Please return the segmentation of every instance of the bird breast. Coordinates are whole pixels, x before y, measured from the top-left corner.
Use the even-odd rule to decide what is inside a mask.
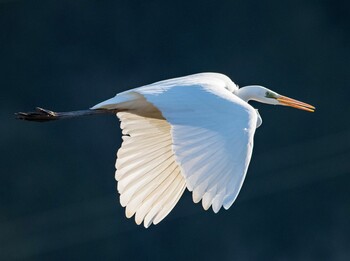
[[[257,116],[257,121],[256,128],[260,127],[262,123],[262,119],[258,111],[258,109],[255,109]]]

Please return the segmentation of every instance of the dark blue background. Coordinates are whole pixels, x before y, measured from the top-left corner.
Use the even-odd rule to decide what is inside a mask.
[[[350,188],[349,51],[349,1],[320,0],[272,1],[165,1],[20,0],[14,1],[0,1],[0,119],[1,161],[0,190],[0,260],[256,260],[350,260]],[[120,145],[121,135],[116,117],[108,116],[42,124],[14,120],[13,112],[27,111],[39,106],[57,111],[85,109],[124,90],[164,79],[205,71],[223,72],[239,85],[261,84],[280,93],[315,105],[318,110],[314,113],[254,103],[263,118],[263,124],[256,133],[254,153],[245,184],[235,204],[227,211],[222,210],[216,215],[211,211],[205,212],[200,205],[193,204],[190,193],[186,192],[176,207],[163,222],[146,230],[124,217],[124,209],[119,205],[114,178],[115,153]]]

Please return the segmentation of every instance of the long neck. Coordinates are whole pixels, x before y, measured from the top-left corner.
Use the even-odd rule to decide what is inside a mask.
[[[262,95],[259,95],[264,87],[252,85],[253,86],[246,86],[239,89],[236,94],[239,97],[243,100],[247,102],[250,100],[262,101],[258,98]]]

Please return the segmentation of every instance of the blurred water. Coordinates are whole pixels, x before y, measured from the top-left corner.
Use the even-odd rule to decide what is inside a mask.
[[[1,171],[0,180],[0,260],[88,260],[105,259],[130,260],[134,259],[173,260],[185,259],[228,260],[348,260],[350,256],[350,215],[349,177],[350,129],[348,101],[349,63],[349,4],[343,1],[189,1],[185,3],[157,1],[37,1],[0,1],[0,58],[1,83],[0,108]],[[124,90],[163,79],[204,71],[213,71],[225,73],[241,86],[249,84],[261,84],[288,96],[313,104],[318,108],[314,114],[288,109],[254,103],[263,118],[263,125],[256,133],[254,154],[245,184],[237,201],[229,211],[222,211],[216,215],[192,203],[191,195],[187,193],[169,216],[159,225],[146,230],[124,217],[124,211],[118,202],[113,174],[115,154],[121,142],[118,120],[111,116],[43,124],[21,122],[13,119],[13,112],[30,110],[36,106],[62,111],[87,108]]]

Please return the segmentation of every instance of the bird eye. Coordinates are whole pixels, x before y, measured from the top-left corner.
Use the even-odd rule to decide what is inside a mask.
[[[267,91],[266,90],[265,97],[268,98],[276,98],[276,95],[274,93]]]

